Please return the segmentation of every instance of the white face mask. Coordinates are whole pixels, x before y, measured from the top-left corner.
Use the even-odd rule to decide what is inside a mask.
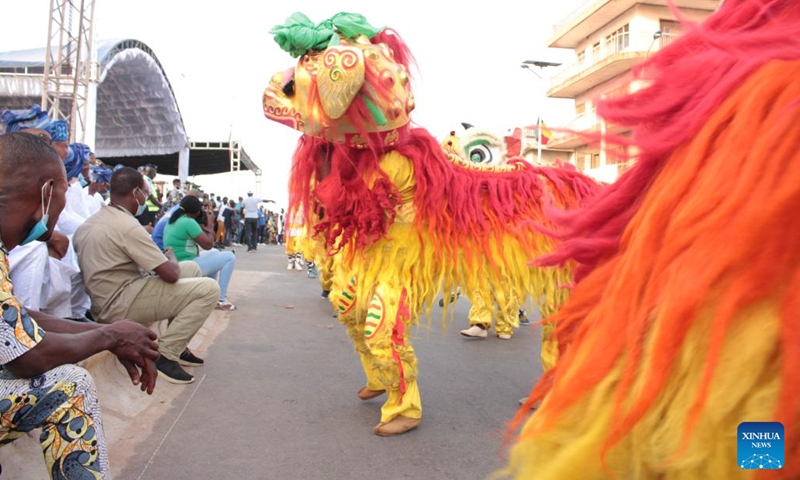
[[[49,211],[53,193],[52,187],[45,207],[44,195],[44,191],[48,184],[44,184],[41,191],[42,207],[42,217],[34,226],[29,233],[26,238],[21,241],[19,245],[25,245],[42,237],[48,231]]]
[[[137,210],[135,216],[139,216],[143,214],[146,208],[146,203],[147,197],[141,189],[137,188],[136,190],[137,190],[142,193],[145,198],[145,202],[140,204],[134,193],[134,197],[137,203]]]

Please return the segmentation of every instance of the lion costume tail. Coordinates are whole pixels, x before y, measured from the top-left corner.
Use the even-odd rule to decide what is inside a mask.
[[[606,103],[603,113],[609,121],[633,125],[639,163],[581,214],[569,217],[571,239],[545,263],[574,259],[582,263],[581,277],[566,305],[553,317],[561,355],[556,366],[545,374],[514,422],[519,425],[535,401],[543,404],[526,422],[512,450],[507,473],[519,478],[554,479],[723,479],[800,478],[800,244],[800,38],[783,33],[800,31],[800,2],[793,0],[727,0],[718,12],[643,65],[653,84],[631,97]],[[785,427],[786,463],[781,470],[743,470],[737,460],[737,428],[741,422],[780,421]]]

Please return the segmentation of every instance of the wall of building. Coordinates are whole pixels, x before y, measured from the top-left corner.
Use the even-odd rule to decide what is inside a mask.
[[[654,51],[658,49],[659,41],[653,43],[653,34],[661,28],[661,20],[677,22],[677,18],[668,7],[646,4],[638,4],[633,7],[606,24],[596,26],[596,30],[577,46],[575,53],[576,62],[580,53],[583,52],[588,66],[595,62],[592,58],[593,46],[599,43],[602,51],[604,47],[605,38],[625,25],[629,24],[629,51],[648,51],[652,45]],[[681,9],[681,12],[689,22],[701,22],[710,15],[709,11],[693,9]]]
[[[612,54],[615,50],[607,50],[606,38],[628,24],[628,42],[623,52],[646,52],[651,54],[660,48],[666,38],[654,39],[655,32],[678,34],[684,27],[678,24],[677,18],[669,7],[646,4],[636,4],[609,22],[595,27],[593,32],[575,48],[576,62],[583,58],[583,68],[587,68]],[[601,176],[611,178],[617,169],[615,164],[627,165],[635,154],[634,150],[621,147],[608,146],[602,155],[602,144],[598,143],[578,146],[566,156],[564,152],[552,153],[553,160],[557,157],[563,160],[567,158],[581,170],[593,170]],[[575,96],[576,117],[593,115],[596,111],[597,100],[606,95],[627,93],[633,79],[631,70],[597,85]],[[707,10],[681,9],[681,13],[688,22],[701,22],[712,13]],[[592,48],[599,43],[599,55],[596,59]],[[631,134],[618,128],[615,133],[625,135]],[[543,153],[543,158],[551,159],[550,152]],[[665,32],[665,27],[676,31]],[[672,23],[668,28],[663,22]]]

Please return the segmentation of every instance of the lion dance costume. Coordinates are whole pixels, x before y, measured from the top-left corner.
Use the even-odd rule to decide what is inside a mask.
[[[464,337],[485,337],[492,324],[492,319],[495,318],[495,332],[498,338],[506,340],[512,337],[514,328],[519,327],[521,318],[526,318],[521,302],[506,293],[502,284],[493,286],[493,298],[486,299],[478,292],[473,294],[465,293],[471,304],[468,316],[470,327],[460,332]],[[495,165],[506,165],[509,159],[503,138],[491,132],[475,128],[471,125],[463,123],[466,132],[460,137],[452,130],[441,144],[449,160],[465,163],[470,166],[487,166],[492,169]],[[554,350],[545,348],[543,352],[543,363],[546,369],[555,361],[547,358],[548,350]],[[551,335],[553,326],[547,323],[544,327],[547,335]],[[457,300],[461,293],[450,294],[450,302]],[[443,307],[446,301],[444,298],[440,303]]]
[[[543,260],[550,263],[578,257],[582,262],[571,298],[553,318],[562,356],[534,389],[529,401],[543,400],[539,409],[527,420],[512,449],[508,473],[518,478],[555,479],[800,479],[800,214],[800,38],[784,33],[800,31],[800,2],[793,0],[726,0],[717,12],[646,62],[638,71],[651,85],[625,98],[607,101],[599,112],[609,121],[633,126],[633,141],[639,151],[638,163],[584,211],[567,215],[568,237],[558,253]],[[764,462],[762,470],[737,458],[738,426],[743,422],[781,422],[785,429],[785,464]],[[529,412],[524,406],[518,421]]]
[[[304,206],[308,233],[323,242],[327,255],[337,255],[336,282],[330,296],[360,355],[367,382],[357,395],[364,400],[387,393],[375,434],[396,435],[418,426],[423,411],[417,382],[417,361],[408,334],[424,307],[429,313],[440,289],[452,292],[456,286],[491,297],[492,285],[503,284],[515,298],[535,297],[544,313],[562,301],[566,292],[558,287],[572,281],[568,268],[529,268],[528,263],[533,256],[552,251],[552,241],[538,229],[546,206],[575,206],[592,193],[593,185],[575,170],[538,169],[520,160],[494,169],[468,167],[448,160],[438,142],[424,129],[409,127],[409,114],[414,108],[408,69],[413,58],[405,45],[393,30],[372,28],[359,14],[339,14],[317,25],[301,14],[293,14],[285,24],[272,30],[279,45],[298,59],[296,66],[273,76],[263,98],[265,117],[304,132],[294,156],[290,183],[290,205]]]

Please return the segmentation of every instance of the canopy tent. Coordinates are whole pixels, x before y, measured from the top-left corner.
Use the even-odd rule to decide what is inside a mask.
[[[230,143],[225,147],[198,150],[192,149],[186,133],[182,117],[171,85],[162,66],[153,51],[142,42],[132,39],[103,40],[97,44],[97,55],[99,67],[96,106],[96,123],[94,153],[100,158],[112,165],[118,163],[135,166],[151,163],[159,165],[159,172],[188,175],[228,172],[234,163],[238,169],[258,170],[248,155],[241,150],[241,162],[232,162]],[[27,109],[33,104],[41,104],[44,69],[45,48],[0,53],[0,109]],[[189,162],[187,171],[179,172],[180,156],[185,158],[184,169]]]
[[[252,160],[245,150],[235,142],[190,142],[190,162],[188,176],[227,172],[232,170],[231,166],[237,154],[237,147],[240,164],[239,170],[250,170],[258,176],[261,172],[259,168]],[[135,168],[148,164],[156,165],[159,174],[178,176],[178,153],[173,154],[120,157],[99,157],[103,162],[109,165],[121,164]]]

